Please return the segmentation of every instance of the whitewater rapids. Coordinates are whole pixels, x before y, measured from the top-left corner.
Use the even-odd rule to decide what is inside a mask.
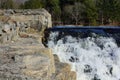
[[[71,70],[76,72],[77,74],[77,80],[120,80],[120,49],[118,45],[116,44],[115,40],[111,37],[107,37],[99,36],[95,34],[92,34],[95,36],[91,37],[81,38],[76,38],[69,35],[62,38],[57,41],[56,40],[57,35],[58,37],[59,32],[51,32],[50,35],[48,43],[48,47],[52,48],[53,54],[57,54],[61,62],[70,64],[71,66]]]

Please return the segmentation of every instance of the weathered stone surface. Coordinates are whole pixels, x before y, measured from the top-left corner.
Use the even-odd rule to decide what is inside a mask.
[[[15,42],[11,43],[5,43],[4,45],[0,45],[0,80],[8,80],[6,79],[11,80],[51,80],[51,77],[53,73],[55,73],[54,59],[50,49],[45,48],[42,44],[42,43],[38,41],[39,39],[38,35],[40,34],[33,34],[31,35],[37,38],[30,37],[28,38],[17,38],[19,39]]]
[[[22,10],[13,10],[9,9],[11,10],[0,10],[0,42],[3,43],[9,42],[13,40],[15,40],[20,36],[18,35],[22,32],[26,32],[27,34],[28,30],[33,29],[39,32],[40,32],[41,36],[43,33],[44,29],[51,27],[52,27],[51,16],[45,9],[38,9],[30,10],[32,9]]]
[[[53,55],[51,50],[47,48],[44,47],[42,43],[41,38],[43,34],[44,29],[52,26],[51,20],[51,16],[46,10],[42,9],[41,10],[37,9],[39,10],[0,10],[0,80],[76,80],[76,76],[75,72],[71,72],[70,70],[70,66],[68,64],[62,63],[58,60],[58,57]]]
[[[33,37],[23,38],[17,38],[19,39],[15,42],[9,43],[5,43],[4,45],[0,45],[0,80],[33,80],[76,80],[76,76],[75,72],[71,72],[70,70],[70,66],[68,64],[62,63],[59,61],[58,57],[53,55],[50,49],[45,48],[42,44],[42,43],[38,41],[39,39],[38,35],[34,34],[32,34]],[[32,38],[35,37],[37,38]]]
[[[54,55],[54,60],[55,58],[54,62],[55,60],[55,65],[56,71],[52,77],[52,80],[76,80],[76,72],[71,71],[71,69],[70,65],[69,65],[65,63],[60,62],[57,55]]]

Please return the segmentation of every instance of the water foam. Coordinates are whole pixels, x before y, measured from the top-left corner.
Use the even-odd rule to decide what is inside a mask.
[[[48,45],[51,49],[52,48],[54,54],[57,54],[61,62],[67,63],[71,65],[71,69],[72,71],[76,71],[77,75],[77,80],[120,80],[120,49],[115,42],[116,41],[112,38],[104,37],[101,36],[97,37],[88,37],[81,39],[82,38],[77,38],[77,39],[71,36],[66,36],[62,38],[57,41],[56,42],[56,37],[57,37],[59,33],[57,32],[53,32],[55,33],[51,33],[50,36],[48,43]]]

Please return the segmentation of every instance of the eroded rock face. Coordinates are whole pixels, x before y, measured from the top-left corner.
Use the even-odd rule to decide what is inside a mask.
[[[60,62],[58,56],[56,55],[54,55],[55,66],[56,70],[54,74],[52,76],[52,80],[76,80],[76,72],[72,71],[71,72],[71,68],[69,64],[64,63]]]
[[[3,22],[0,26],[0,43],[4,43],[9,42],[18,38],[18,31],[19,33],[18,27],[16,27],[14,23],[7,23],[3,24]]]
[[[9,43],[2,45],[0,45],[0,80],[51,80],[51,77],[54,72],[55,74],[55,68],[54,59],[50,49],[46,48],[44,48],[42,44],[38,41],[36,40],[38,39],[28,38],[23,38],[21,39],[20,39],[14,43]]]
[[[44,29],[48,28],[52,26],[51,20],[51,16],[46,10],[42,9],[40,10],[0,10],[0,80],[76,80],[76,76],[75,72],[71,72],[71,70],[70,65],[63,63],[60,62],[58,58],[58,57],[53,55],[51,50],[47,48],[44,47],[41,41],[41,37],[44,30]]]
[[[20,36],[18,36],[19,34],[24,32],[25,33],[29,31],[27,30],[33,29],[41,33],[42,36],[44,29],[51,27],[52,27],[51,16],[45,9],[37,9],[33,10],[27,9],[29,10],[0,10],[0,42],[3,43],[9,42],[10,41],[15,40]]]

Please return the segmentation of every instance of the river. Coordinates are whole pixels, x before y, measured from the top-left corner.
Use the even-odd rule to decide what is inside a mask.
[[[60,33],[56,31],[57,32],[51,32],[49,37],[48,46],[48,47],[52,48],[53,54],[57,54],[61,62],[65,63],[69,63],[67,64],[71,65],[71,70],[76,72],[77,74],[77,80],[120,80],[120,45],[119,47],[114,38],[115,37],[108,37],[104,36],[94,33],[89,33],[90,36],[80,38],[82,37],[78,36],[80,37],[74,37],[70,35],[67,35],[57,40],[56,39],[57,37]]]

